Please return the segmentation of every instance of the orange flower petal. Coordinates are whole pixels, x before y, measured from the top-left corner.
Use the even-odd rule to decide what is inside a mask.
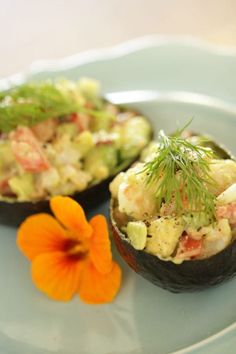
[[[107,224],[106,219],[103,215],[95,215],[90,221],[90,225],[92,226],[93,230],[90,247],[90,258],[94,265],[100,273],[110,273],[112,266],[112,257],[111,248]]]
[[[85,302],[91,304],[100,304],[110,302],[114,299],[120,287],[121,279],[121,271],[119,266],[114,262],[112,268],[110,272],[106,274],[102,274],[98,272],[91,261],[88,261],[81,276],[81,279],[78,293],[81,299]]]
[[[19,248],[22,252],[28,259],[33,260],[37,256],[42,253],[60,250],[63,246],[65,238],[65,231],[55,219],[51,216],[47,214],[39,214],[32,216],[28,217],[21,225],[18,230],[17,237],[17,244]]]
[[[51,199],[50,204],[52,210],[57,219],[69,230],[73,231],[79,235],[83,237],[90,237],[92,233],[92,228],[87,221],[83,210],[81,206],[75,201],[71,198],[67,197],[57,196]]]
[[[32,279],[37,288],[47,295],[49,297],[55,300],[65,301],[69,301],[72,297],[78,290],[79,280],[81,272],[81,269],[84,263],[83,261],[79,261],[72,258],[68,258],[63,252],[56,252],[39,255],[32,263]]]

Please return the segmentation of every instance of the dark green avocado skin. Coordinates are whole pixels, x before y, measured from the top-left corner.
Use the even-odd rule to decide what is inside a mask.
[[[219,253],[207,259],[201,260],[197,260],[185,261],[181,264],[175,264],[170,261],[162,261],[157,257],[146,252],[137,250],[130,244],[124,234],[119,230],[113,217],[112,208],[112,202],[111,204],[111,217],[113,237],[117,248],[123,258],[133,270],[156,285],[175,293],[200,291],[210,287],[215,286],[223,282],[232,278],[236,273],[236,240],[225,249]]]

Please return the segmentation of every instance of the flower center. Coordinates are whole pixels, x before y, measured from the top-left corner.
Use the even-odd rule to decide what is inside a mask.
[[[78,238],[74,237],[72,236],[74,235],[69,235],[69,237],[65,244],[64,248],[66,253],[70,256],[77,259],[82,259],[86,257],[89,250],[88,240],[87,242],[84,240],[78,240]]]

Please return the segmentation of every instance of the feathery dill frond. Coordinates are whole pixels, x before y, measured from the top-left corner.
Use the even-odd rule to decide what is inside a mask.
[[[213,157],[213,151],[209,148],[193,144],[181,137],[182,129],[173,136],[168,136],[161,130],[158,138],[159,145],[155,157],[150,161],[145,163],[143,171],[147,174],[146,182],[156,186],[156,195],[159,208],[163,201],[168,205],[174,202],[174,211],[175,215],[183,214],[186,210],[194,212],[205,212],[214,216],[215,204],[215,197],[206,186],[214,182],[209,174],[210,169],[209,165],[210,161]]]

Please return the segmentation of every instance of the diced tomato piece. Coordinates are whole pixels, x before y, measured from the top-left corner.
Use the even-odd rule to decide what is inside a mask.
[[[176,257],[179,258],[193,258],[200,255],[202,247],[202,239],[197,240],[186,234],[187,235],[183,235],[180,240],[179,246]]]
[[[46,170],[51,166],[44,155],[43,151],[38,141],[33,133],[29,128],[25,127],[19,127],[10,134],[12,150],[14,154],[16,161],[21,165],[24,170],[31,172],[38,172]]]
[[[201,239],[199,240],[194,239],[189,236],[190,235],[185,235],[184,237],[183,235],[182,242],[183,245],[185,250],[188,251],[200,248],[202,243],[202,240]]]
[[[90,116],[86,115],[88,114],[80,113],[72,113],[69,117],[69,121],[74,122],[78,128],[80,132],[85,131],[83,130],[88,130],[90,121]]]
[[[4,195],[8,195],[11,194],[11,190],[8,182],[9,180],[9,178],[4,178],[0,180],[0,194]]]

